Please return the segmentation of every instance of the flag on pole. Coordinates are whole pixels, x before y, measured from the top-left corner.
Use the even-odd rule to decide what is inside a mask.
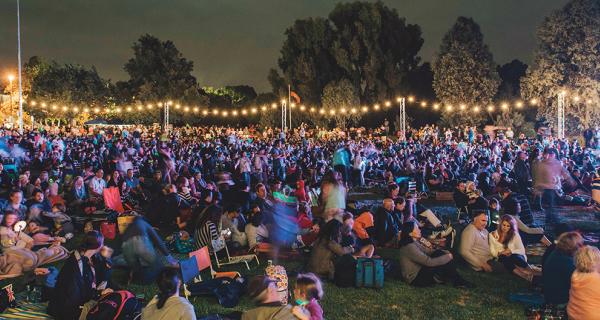
[[[299,95],[293,91],[291,91],[290,94],[290,96],[294,99],[297,104],[299,104],[301,101],[301,99]]]

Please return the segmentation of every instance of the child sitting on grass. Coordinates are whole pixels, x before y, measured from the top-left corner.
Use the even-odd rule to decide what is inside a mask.
[[[319,278],[314,273],[307,273],[305,274],[298,274],[294,290],[295,305],[292,309],[292,313],[300,320],[323,320],[323,312],[322,307],[317,302],[323,298],[323,293],[322,284]],[[307,317],[306,312],[311,315]]]

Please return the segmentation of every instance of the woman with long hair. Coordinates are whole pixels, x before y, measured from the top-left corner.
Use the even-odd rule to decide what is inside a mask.
[[[508,271],[513,273],[531,282],[535,272],[527,262],[526,251],[518,231],[517,222],[511,215],[504,215],[499,219],[498,229],[489,234],[489,243],[492,256],[498,259]]]
[[[142,311],[142,319],[147,320],[196,320],[194,308],[188,300],[179,296],[179,292],[182,282],[179,274],[179,270],[175,268],[165,268],[160,273],[156,281],[159,292],[148,304]]]
[[[331,219],[320,231],[319,236],[313,245],[308,270],[317,274],[329,277],[329,279],[333,279],[335,270],[335,262],[338,257],[348,254],[352,254],[354,250],[352,246],[342,247],[342,223],[336,219]]]
[[[432,249],[429,243],[422,240],[420,228],[415,221],[409,221],[403,224],[399,243],[400,247],[399,252],[399,259],[401,274],[404,281],[414,286],[422,287],[429,286],[447,281],[451,281],[455,287],[464,288],[472,287],[472,285],[461,277],[456,270],[456,265],[450,252]]]

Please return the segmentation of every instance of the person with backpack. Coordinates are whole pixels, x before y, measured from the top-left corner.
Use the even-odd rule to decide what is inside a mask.
[[[96,274],[94,265],[91,258],[98,253],[103,246],[104,238],[98,231],[91,231],[86,234],[81,247],[77,250],[67,259],[58,276],[54,291],[48,305],[47,311],[49,315],[61,320],[84,319],[86,314],[96,302],[100,296],[112,292],[112,289],[105,289],[100,292],[97,288]]]
[[[159,273],[157,280],[157,284],[159,291],[157,295],[153,298],[143,310],[141,320],[196,320],[196,317],[193,305],[186,299],[179,296],[179,289],[182,284],[178,269],[174,268],[165,268]]]

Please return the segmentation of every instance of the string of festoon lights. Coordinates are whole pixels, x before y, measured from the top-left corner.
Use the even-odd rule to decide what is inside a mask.
[[[285,99],[278,103],[274,103],[236,109],[223,109],[184,105],[172,101],[124,106],[99,107],[71,106],[34,100],[24,101],[28,107],[37,108],[54,112],[70,113],[109,114],[130,113],[134,112],[159,110],[163,108],[165,104],[169,105],[170,109],[180,113],[204,116],[236,117],[241,116],[253,116],[261,113],[272,112],[279,109],[283,103],[288,103]],[[363,114],[388,110],[400,103],[404,97],[407,104],[411,104],[417,107],[430,108],[435,111],[460,111],[476,113],[485,112],[491,113],[498,111],[504,112],[513,109],[519,110],[527,106],[536,106],[540,105],[540,99],[535,99],[526,100],[520,99],[492,104],[481,105],[464,103],[452,104],[445,104],[419,99],[414,96],[396,97],[395,104],[391,99],[379,103],[354,107],[325,108],[321,107],[307,106],[302,104],[290,103],[290,108],[297,111],[324,116],[332,116],[338,114]],[[573,95],[570,100],[574,103],[581,103],[592,104],[592,100]]]

